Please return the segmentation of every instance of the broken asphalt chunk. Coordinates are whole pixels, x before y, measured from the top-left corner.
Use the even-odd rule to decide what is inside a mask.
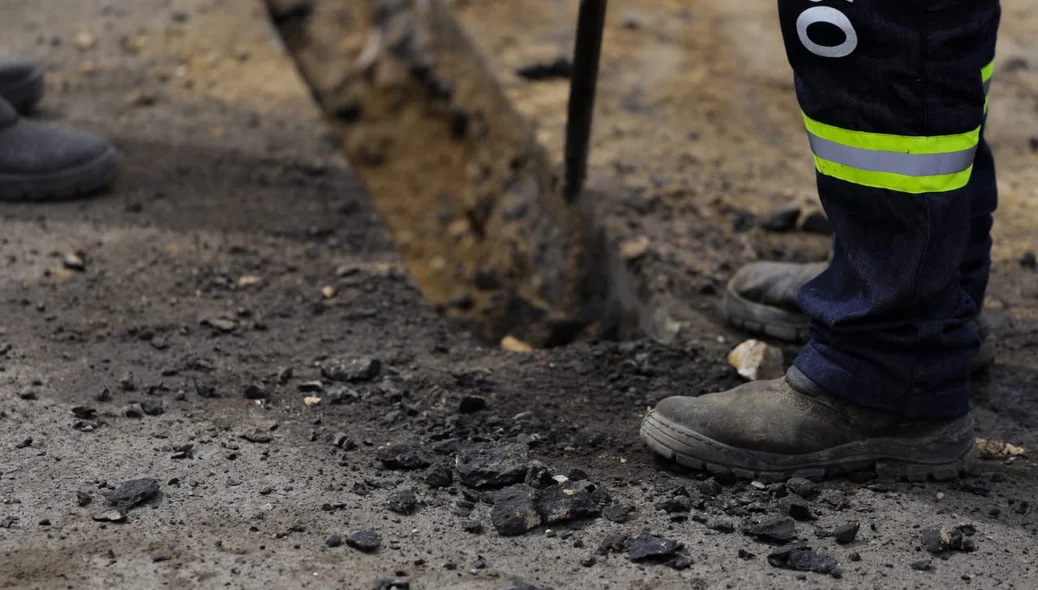
[[[432,466],[426,473],[424,480],[427,485],[432,488],[445,488],[451,486],[453,482],[453,473],[447,465],[440,464]]]
[[[378,458],[384,466],[391,469],[408,470],[422,469],[428,467],[430,463],[418,450],[414,445],[407,443],[392,443],[394,444],[378,448],[377,453]]]
[[[684,546],[676,540],[659,537],[649,534],[643,534],[626,541],[625,547],[632,562],[655,561],[664,561],[674,556]]]
[[[528,468],[527,447],[517,443],[501,445],[489,443],[473,443],[460,446],[456,462],[459,477],[465,485],[480,488],[499,488],[524,481]]]
[[[125,482],[114,491],[103,494],[107,501],[121,511],[126,512],[134,507],[155,497],[159,491],[159,483],[154,478],[142,478]]]
[[[921,539],[923,547],[930,553],[934,555],[941,555],[952,551],[971,552],[976,550],[976,542],[970,538],[975,532],[975,528],[971,525],[961,525],[953,528],[942,527],[938,529],[928,529],[923,531]]]
[[[797,495],[790,495],[779,500],[779,507],[782,513],[787,515],[798,521],[804,521],[817,520],[809,503],[801,497]]]
[[[501,536],[518,536],[542,524],[542,518],[537,509],[536,502],[537,490],[524,484],[517,484],[498,491],[494,496],[494,505],[491,511],[491,521],[495,529]]]
[[[757,524],[748,525],[744,530],[745,534],[753,537],[763,542],[781,545],[787,544],[793,541],[797,538],[797,534],[795,522],[792,518],[786,516],[769,519]]]
[[[632,504],[612,504],[603,508],[603,515],[609,520],[615,523],[624,523],[629,521],[632,517],[636,509]]]
[[[403,515],[410,515],[414,513],[417,508],[418,500],[414,491],[410,489],[406,489],[392,493],[387,499],[386,503],[388,508],[394,512]]]
[[[381,543],[381,536],[373,531],[365,530],[352,533],[346,540],[347,545],[362,552],[371,553],[377,551]]]
[[[838,564],[835,558],[815,550],[803,543],[795,543],[775,549],[768,557],[768,561],[773,567],[798,571],[825,574],[830,574],[836,569]]]
[[[335,359],[328,362],[321,367],[321,373],[325,378],[342,382],[353,382],[370,381],[378,377],[382,370],[382,363],[378,358],[360,357],[359,358]]]
[[[568,482],[568,484],[559,484],[536,491],[536,509],[545,523],[549,524],[576,519],[596,517],[601,514],[601,508],[593,494],[596,489],[595,485],[584,482]]]

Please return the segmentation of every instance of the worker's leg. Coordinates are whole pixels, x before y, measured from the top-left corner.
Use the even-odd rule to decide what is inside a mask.
[[[992,58],[999,14],[998,0],[904,0],[897,2],[779,0],[782,27],[818,171],[819,193],[834,228],[833,260],[827,270],[801,290],[800,305],[809,318],[812,337],[785,380],[751,384],[720,394],[664,400],[643,424],[642,436],[655,450],[692,466],[727,466],[744,475],[786,476],[799,472],[820,475],[874,464],[911,477],[949,477],[968,465],[973,443],[967,386],[968,363],[980,344],[967,324],[977,313],[977,303],[960,282],[960,264],[968,258],[976,187],[971,181],[984,113],[982,70]]]
[[[894,3],[782,0],[780,10],[788,54],[797,76],[797,90],[815,155],[820,195],[834,228],[834,258],[827,271],[800,291],[800,304],[811,320],[812,340],[794,363],[803,376],[837,396],[862,405],[909,416],[954,417],[968,412],[967,366],[979,343],[966,324],[977,312],[977,303],[960,284],[960,265],[970,251],[973,203],[988,187],[971,181],[984,117],[985,91],[982,72],[993,58],[999,11],[998,0],[911,0]],[[977,179],[994,183],[993,172]]]

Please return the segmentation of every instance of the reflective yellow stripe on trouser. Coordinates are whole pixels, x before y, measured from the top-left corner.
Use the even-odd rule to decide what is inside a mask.
[[[980,127],[962,134],[926,137],[871,133],[848,130],[822,123],[804,115],[817,170],[822,174],[859,185],[914,194],[952,191],[966,186],[971,176],[975,153],[980,139]],[[993,75],[993,62],[981,70],[986,95]],[[985,113],[988,104],[985,98]]]

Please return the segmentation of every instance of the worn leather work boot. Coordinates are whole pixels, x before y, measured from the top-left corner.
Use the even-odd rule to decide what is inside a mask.
[[[807,342],[810,337],[807,318],[802,312],[797,301],[797,295],[804,285],[826,269],[827,263],[805,263],[757,262],[748,265],[739,270],[728,283],[722,301],[722,312],[732,325],[750,334],[770,337],[789,342]],[[981,348],[970,364],[971,371],[977,373],[989,367],[994,361],[996,340],[989,320],[982,314],[969,324],[981,341]]]
[[[32,62],[9,55],[0,55],[0,98],[4,99],[18,112],[24,114],[43,98],[45,86],[44,70]]]
[[[664,399],[642,422],[641,438],[657,453],[684,466],[716,472],[730,468],[740,478],[779,482],[792,477],[820,478],[874,469],[881,478],[916,481],[952,479],[972,469],[975,461],[974,420],[972,414],[953,420],[917,420],[863,408],[823,393],[794,367],[784,379],[748,383],[728,391],[695,397],[672,397]]]
[[[5,100],[0,99],[0,201],[66,199],[84,195],[105,187],[111,183],[117,171],[117,156],[115,148],[102,137],[90,133],[54,128],[22,118]]]

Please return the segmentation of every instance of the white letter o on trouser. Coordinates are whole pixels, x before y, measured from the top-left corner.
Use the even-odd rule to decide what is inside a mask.
[[[823,6],[816,6],[806,10],[798,17],[796,25],[799,37],[805,48],[818,56],[832,58],[842,58],[852,53],[857,48],[858,38],[852,24],[845,14],[834,8]],[[810,39],[807,31],[809,26],[816,23],[828,23],[841,29],[845,35],[844,43],[834,46],[819,45]]]

